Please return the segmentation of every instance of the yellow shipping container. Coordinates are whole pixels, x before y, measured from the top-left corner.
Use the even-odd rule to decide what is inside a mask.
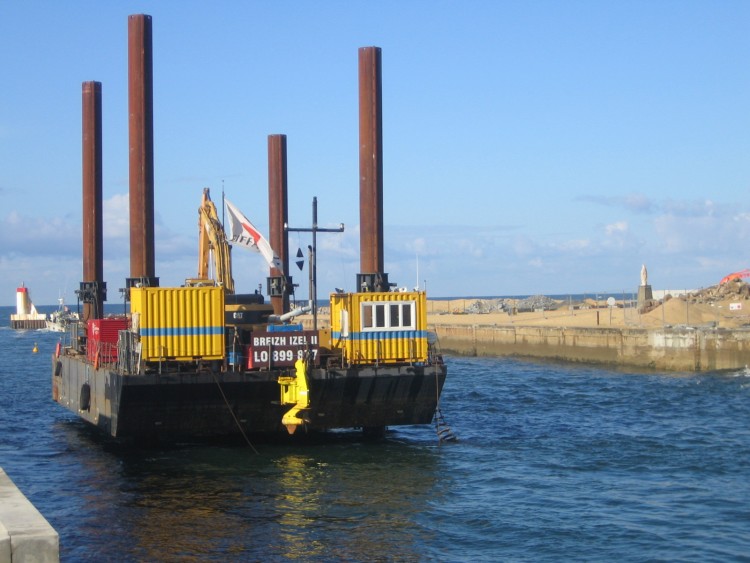
[[[333,347],[343,349],[346,360],[350,363],[383,363],[426,362],[428,353],[427,332],[426,293],[418,292],[392,292],[331,294],[331,338]]]
[[[134,329],[137,327],[141,340],[143,361],[167,360],[193,360],[197,359],[212,360],[224,358],[224,289],[220,287],[197,287],[159,288],[144,287],[130,289],[131,310]]]

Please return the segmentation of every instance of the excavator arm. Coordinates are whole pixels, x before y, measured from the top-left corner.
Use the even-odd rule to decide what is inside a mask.
[[[198,274],[196,278],[186,280],[186,285],[191,286],[207,284],[211,279],[210,274],[211,255],[213,258],[215,273],[214,283],[225,288],[226,293],[234,294],[234,282],[232,276],[231,253],[231,247],[226,238],[224,229],[220,220],[215,206],[210,197],[210,188],[204,188],[202,201],[199,210],[199,241]]]
[[[723,284],[733,280],[738,279],[746,278],[750,277],[750,269],[746,269],[730,274],[724,277],[719,283],[719,285],[723,285]]]

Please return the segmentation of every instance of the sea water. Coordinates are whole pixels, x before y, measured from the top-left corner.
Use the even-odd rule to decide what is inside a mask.
[[[448,357],[449,373],[440,407],[459,442],[439,445],[434,426],[393,428],[381,442],[362,441],[356,433],[335,433],[325,440],[295,445],[253,444],[258,453],[246,445],[185,443],[144,449],[110,442],[51,400],[51,356],[60,335],[43,331],[15,331],[7,328],[9,307],[0,312],[0,465],[59,533],[62,561],[750,561],[750,370],[710,373],[637,373],[586,366],[520,362],[515,360]]]

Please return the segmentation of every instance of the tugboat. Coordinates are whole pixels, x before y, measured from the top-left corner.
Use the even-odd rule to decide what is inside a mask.
[[[361,273],[356,275],[356,292],[336,292],[330,296],[330,326],[317,327],[315,242],[318,231],[316,199],[311,230],[313,241],[310,251],[312,328],[296,321],[301,311],[288,308],[293,285],[289,267],[286,185],[286,136],[269,135],[269,244],[236,208],[228,207],[231,226],[225,231],[206,189],[199,210],[199,274],[179,287],[161,287],[154,274],[151,67],[151,18],[140,14],[129,18],[131,135],[130,170],[131,275],[122,291],[130,310],[124,316],[101,318],[107,288],[101,277],[101,193],[101,90],[97,83],[84,83],[84,202],[92,202],[84,215],[84,279],[77,294],[85,306],[71,341],[60,347],[52,359],[52,399],[114,438],[171,439],[263,433],[279,437],[339,429],[361,429],[366,435],[381,436],[389,426],[432,423],[448,370],[427,329],[426,292],[395,290],[383,269],[380,86],[380,49],[372,47],[360,49],[360,165]],[[278,251],[267,258],[271,271],[266,283],[270,304],[261,293],[235,294],[231,266],[231,245]],[[208,276],[211,258],[216,274]]]

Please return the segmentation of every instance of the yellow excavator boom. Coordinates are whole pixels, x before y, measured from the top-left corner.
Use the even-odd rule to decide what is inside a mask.
[[[204,188],[202,201],[199,210],[199,240],[198,273],[197,278],[186,280],[187,285],[201,285],[210,281],[210,259],[213,254],[215,273],[214,281],[216,285],[224,287],[227,293],[234,294],[234,282],[232,276],[231,253],[231,247],[226,238],[224,229],[220,220],[215,206],[210,197],[210,188]]]

